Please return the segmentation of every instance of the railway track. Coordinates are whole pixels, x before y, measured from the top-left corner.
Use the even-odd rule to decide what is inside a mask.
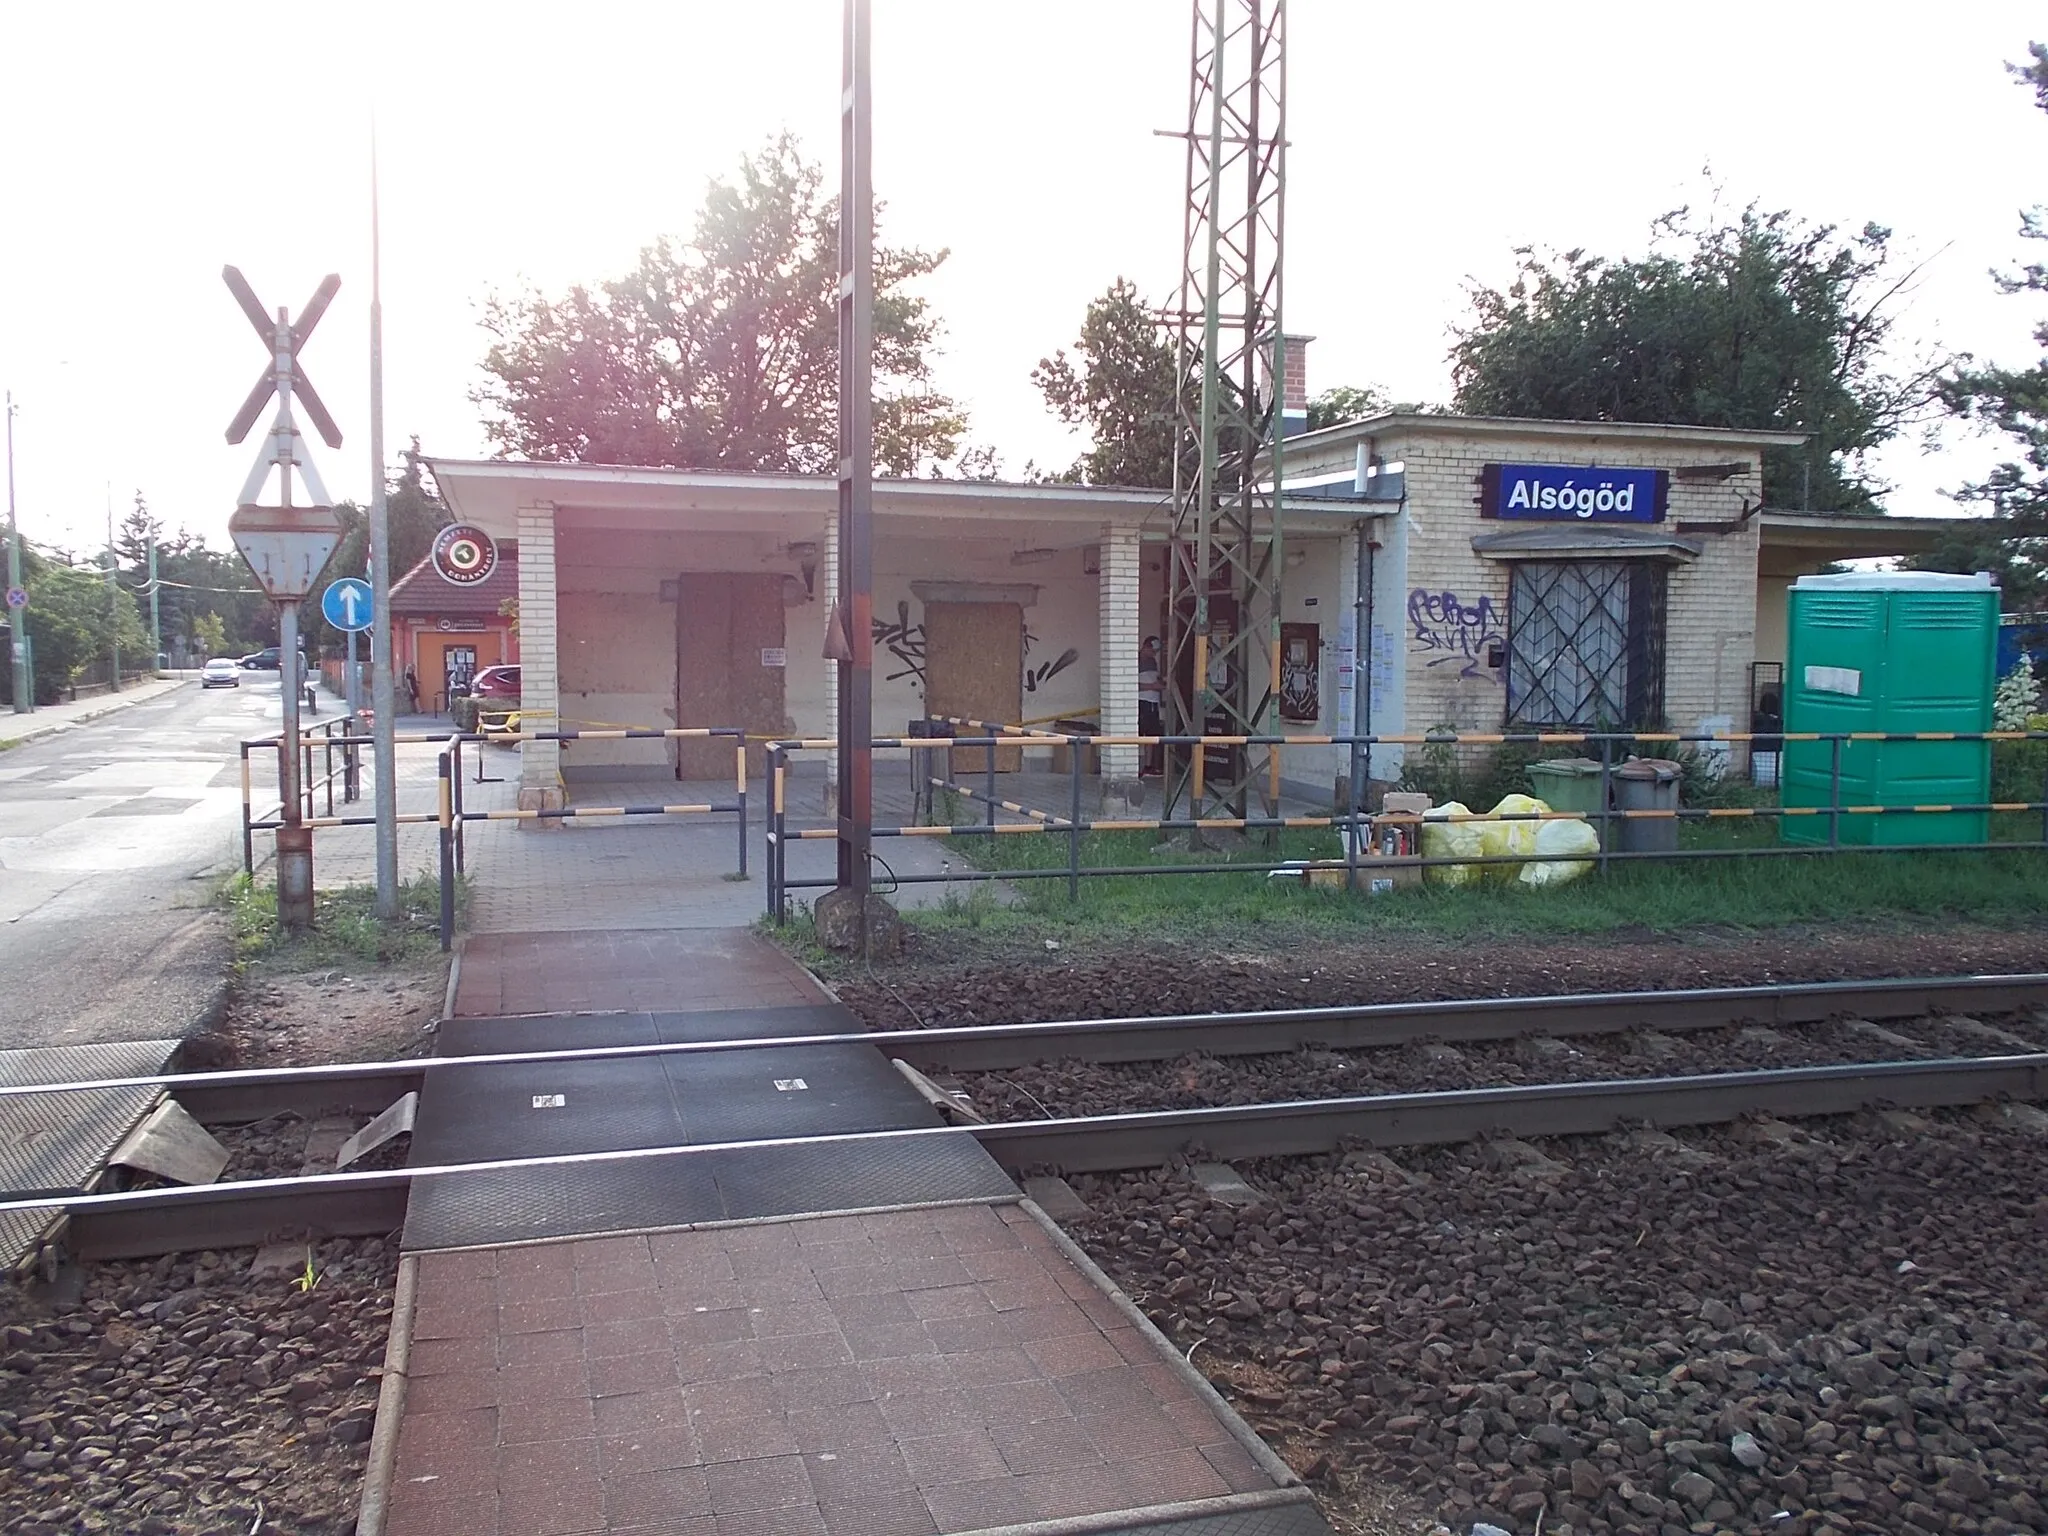
[[[1429,1040],[1599,1034],[1651,1025],[1664,1034],[1754,1021],[1783,1024],[1852,1016],[1875,1022],[1948,1009],[2004,1014],[2048,1000],[2048,975],[1399,1005],[1163,1019],[1125,1019],[469,1056],[299,1069],[217,1072],[52,1087],[156,1084],[204,1122],[225,1123],[346,1106],[367,1114],[424,1085],[427,1075],[495,1063],[564,1061],[850,1042],[874,1045],[928,1070],[989,1070],[1065,1057],[1102,1062],[1149,1061],[1200,1051],[1221,1055],[1271,1054],[1313,1044],[1351,1048]],[[1504,1133],[1522,1137],[1598,1134],[1637,1122],[1661,1127],[1711,1125],[1758,1113],[1800,1116],[2048,1099],[2048,1050],[1293,1100],[1282,1102],[1079,1116],[805,1139],[802,1145],[971,1133],[1005,1168],[1095,1172],[1160,1166],[1197,1149],[1212,1157],[1243,1158],[1324,1153],[1350,1141],[1388,1147],[1442,1144]],[[0,1210],[38,1211],[62,1221],[65,1246],[82,1258],[107,1258],[242,1245],[305,1233],[342,1236],[389,1232],[401,1224],[412,1181],[570,1163],[700,1156],[730,1144],[584,1154],[232,1182],[207,1186],[0,1202]]]
[[[562,1050],[463,1055],[297,1068],[218,1071],[0,1087],[0,1097],[141,1086],[163,1088],[205,1124],[236,1124],[286,1113],[377,1112],[407,1092],[422,1089],[428,1074],[493,1065],[692,1055],[732,1050],[853,1044],[868,1044],[927,1072],[1002,1071],[1062,1058],[1094,1063],[1161,1061],[1196,1052],[1221,1057],[1282,1053],[1310,1046],[1360,1050],[1435,1040],[1450,1043],[1613,1034],[1650,1026],[1669,1035],[1747,1023],[1782,1027],[1849,1017],[1874,1022],[1943,1013],[2009,1013],[2048,1003],[2048,973],[1383,1004],[1219,1014],[1096,1019],[1023,1024],[817,1034],[706,1042],[604,1046]]]

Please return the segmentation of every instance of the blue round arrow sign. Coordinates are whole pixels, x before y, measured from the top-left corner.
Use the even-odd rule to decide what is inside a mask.
[[[372,589],[367,582],[358,578],[346,577],[335,580],[325,589],[321,604],[323,616],[331,626],[344,631],[360,631],[370,628],[373,622],[373,606]]]

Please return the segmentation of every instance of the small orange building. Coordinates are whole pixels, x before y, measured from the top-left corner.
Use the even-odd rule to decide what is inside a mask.
[[[443,579],[425,559],[393,585],[390,603],[393,620],[393,651],[401,709],[406,698],[404,672],[411,667],[417,679],[421,712],[446,714],[452,684],[465,684],[482,668],[520,660],[515,612],[518,592],[517,548],[509,542],[498,544],[498,564],[489,577],[475,586],[458,586]]]

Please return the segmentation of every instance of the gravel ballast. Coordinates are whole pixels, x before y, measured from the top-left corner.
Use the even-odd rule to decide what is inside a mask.
[[[0,1529],[21,1536],[116,1532],[129,1536],[335,1536],[354,1527],[358,1489],[375,1411],[397,1263],[396,1244],[374,1239],[324,1241],[309,1250],[317,1282],[306,1290],[302,1260],[286,1271],[252,1274],[253,1249],[84,1266],[46,1293],[8,1286],[0,1292]]]
[[[1937,1018],[1871,1024],[1848,1020],[1769,1028],[1742,1026],[1666,1034],[1651,1030],[1452,1044],[1432,1042],[1342,1050],[1318,1048],[1246,1056],[1212,1057],[1192,1053],[1173,1061],[1107,1064],[1063,1060],[990,1072],[961,1072],[956,1077],[977,1110],[990,1120],[1020,1120],[1271,1103],[1289,1100],[1613,1080],[2048,1051],[2048,1020],[2031,1013],[1989,1021]]]
[[[1073,1180],[1095,1214],[1070,1225],[1092,1254],[1341,1508],[1346,1487],[1390,1483],[1460,1534],[1483,1522],[1518,1535],[1600,1532],[1965,1532],[2004,1536],[2048,1527],[2048,1137],[2006,1123],[1991,1117],[1859,1117],[1668,1135],[1657,1133],[1246,1163],[1240,1170],[1260,1195],[1251,1207],[1223,1205],[1183,1172]]]

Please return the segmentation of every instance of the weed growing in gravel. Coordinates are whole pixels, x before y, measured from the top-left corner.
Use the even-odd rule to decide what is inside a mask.
[[[266,961],[283,970],[307,970],[343,963],[400,963],[423,959],[438,951],[439,892],[435,878],[424,873],[400,885],[401,916],[389,924],[376,918],[374,888],[359,884],[316,893],[315,922],[312,932],[289,940],[278,933],[275,887],[239,874],[223,884],[220,900],[229,913],[238,963]],[[466,904],[467,885],[459,882],[456,893],[458,915]]]

